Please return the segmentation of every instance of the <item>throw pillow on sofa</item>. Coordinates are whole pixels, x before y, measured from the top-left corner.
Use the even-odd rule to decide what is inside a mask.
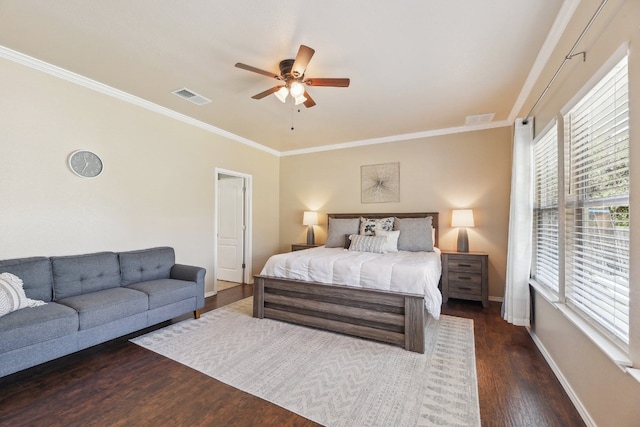
[[[34,307],[46,304],[44,301],[34,300],[27,297],[23,288],[23,281],[18,277],[10,273],[0,273],[0,317],[16,310],[28,307]]]

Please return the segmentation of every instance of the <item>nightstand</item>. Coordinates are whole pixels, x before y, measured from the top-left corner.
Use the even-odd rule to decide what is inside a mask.
[[[304,243],[299,243],[297,244],[293,244],[291,245],[291,249],[292,253],[294,251],[302,250],[306,249],[313,248],[320,246],[321,245],[316,244],[312,244],[312,245]]]
[[[443,302],[447,302],[449,298],[455,298],[478,301],[481,301],[484,307],[488,307],[489,303],[488,298],[488,254],[479,252],[459,253],[461,252],[442,251],[442,288]]]

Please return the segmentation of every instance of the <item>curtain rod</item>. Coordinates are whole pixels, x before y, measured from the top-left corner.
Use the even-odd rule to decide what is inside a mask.
[[[602,10],[608,0],[603,0],[602,2],[570,50],[546,87],[522,122],[523,124],[527,124],[529,118],[539,103],[546,94],[563,68],[567,61],[578,55],[583,55],[583,61],[586,61],[586,51],[574,53],[575,50],[584,37],[586,33],[590,28],[595,20]]]

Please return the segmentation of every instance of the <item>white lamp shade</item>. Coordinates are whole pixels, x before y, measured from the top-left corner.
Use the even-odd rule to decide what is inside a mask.
[[[471,209],[457,209],[452,211],[452,215],[451,226],[454,227],[474,227],[474,223],[473,210]]]
[[[305,211],[303,215],[303,225],[317,225],[318,223],[318,213],[313,211]]]
[[[305,91],[303,84],[302,84],[298,82],[293,82],[290,86],[290,92],[292,97],[297,98],[298,98],[304,95],[304,91]]]
[[[287,96],[289,92],[287,88],[283,86],[277,91],[273,94],[282,102],[285,103],[286,101]]]
[[[307,100],[307,98],[303,96],[298,97],[294,98],[294,101],[295,105],[299,105],[303,103]]]

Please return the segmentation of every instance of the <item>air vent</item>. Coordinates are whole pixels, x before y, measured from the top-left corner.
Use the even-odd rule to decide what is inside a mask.
[[[490,123],[494,119],[495,113],[488,113],[484,114],[468,116],[467,116],[465,121],[465,125],[473,125]]]
[[[171,92],[176,95],[197,105],[203,105],[212,102],[212,101],[186,88],[184,88]]]

